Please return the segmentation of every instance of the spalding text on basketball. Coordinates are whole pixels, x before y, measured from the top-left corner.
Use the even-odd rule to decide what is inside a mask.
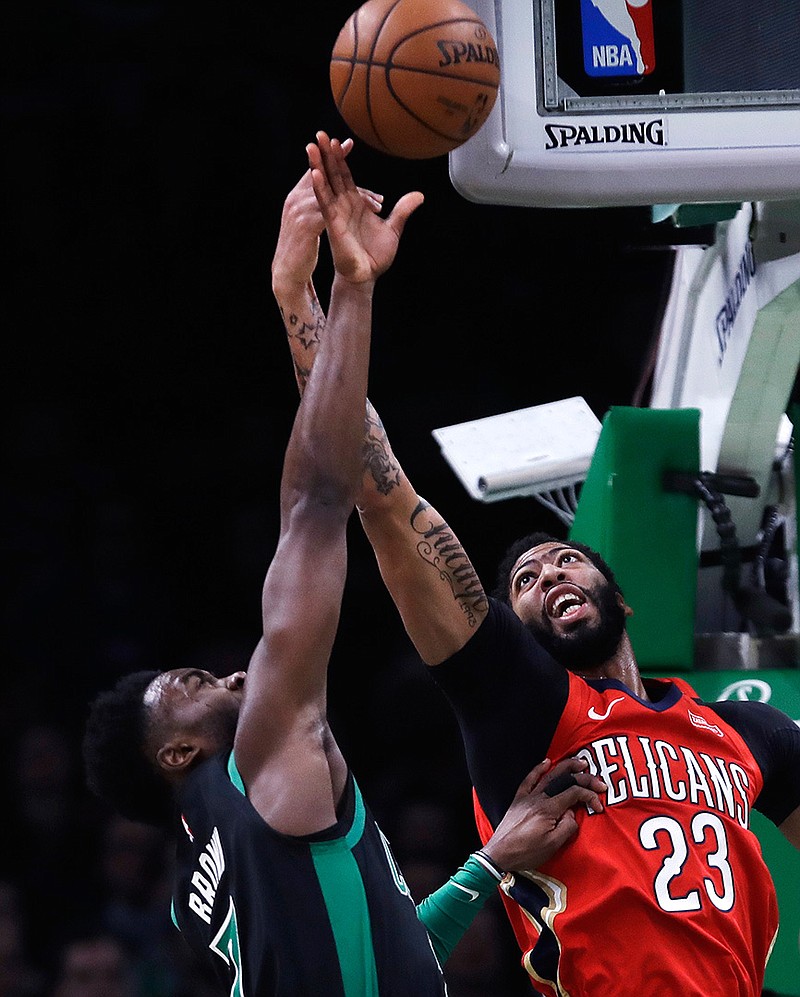
[[[440,68],[463,63],[482,63],[499,66],[499,56],[497,50],[492,45],[443,39],[438,39],[436,44],[442,54],[442,58],[439,63]]]

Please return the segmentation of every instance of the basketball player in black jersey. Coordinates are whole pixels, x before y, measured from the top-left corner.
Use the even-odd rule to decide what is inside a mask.
[[[308,148],[309,179],[329,232],[335,267],[327,334],[320,356],[320,374],[309,380],[287,447],[280,490],[280,535],[262,592],[263,635],[246,670],[221,678],[194,668],[134,673],[93,701],[83,744],[89,785],[129,818],[173,825],[177,839],[172,919],[225,994],[253,997],[440,997],[447,992],[440,964],[508,869],[533,868],[573,836],[579,804],[602,810],[603,782],[587,773],[583,761],[568,759],[551,768],[547,759],[530,772],[491,841],[467,860],[451,881],[417,907],[334,738],[326,716],[326,681],[346,577],[346,528],[360,481],[373,288],[393,261],[404,226],[423,196],[407,193],[383,220],[366,199],[344,206],[337,196],[353,185],[343,161],[347,150],[321,133]]]

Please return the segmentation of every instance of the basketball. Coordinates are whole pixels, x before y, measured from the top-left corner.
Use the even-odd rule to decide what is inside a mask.
[[[330,83],[337,109],[353,134],[374,148],[392,156],[410,159],[426,159],[443,155],[463,144],[482,127],[496,101],[501,74],[496,43],[481,19],[462,0],[368,0],[347,19],[333,47],[330,64]]]

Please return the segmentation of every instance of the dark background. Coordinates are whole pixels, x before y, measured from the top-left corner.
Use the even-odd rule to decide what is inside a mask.
[[[5,273],[2,483],[4,554],[2,731],[9,805],[5,877],[19,897],[27,960],[47,970],[71,928],[90,922],[109,887],[95,863],[110,817],[83,793],[78,748],[87,700],[129,669],[199,665],[224,673],[244,666],[260,633],[260,584],[276,541],[279,474],[297,393],[269,274],[284,196],[306,168],[304,147],[319,127],[346,136],[328,87],[328,55],[352,5],[148,0],[28,0],[4,6],[2,17],[2,184]],[[647,209],[546,210],[495,207],[467,202],[450,186],[446,158],[401,162],[358,144],[349,160],[358,182],[384,193],[390,205],[407,189],[422,189],[427,201],[407,226],[396,263],[377,287],[370,394],[419,493],[444,511],[488,584],[498,553],[517,535],[539,527],[563,533],[564,527],[531,498],[481,506],[464,492],[430,436],[434,428],[579,394],[599,415],[640,395],[663,291],[668,253],[650,247]],[[353,522],[350,578],[331,673],[331,721],[372,804],[404,861],[416,862],[426,832],[434,861],[454,866],[475,843],[460,743],[450,716],[410,649],[358,525]],[[330,267],[323,251],[317,287],[326,304]]]

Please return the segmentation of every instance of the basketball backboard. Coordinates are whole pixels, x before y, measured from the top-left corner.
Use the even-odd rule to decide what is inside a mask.
[[[496,38],[501,64],[501,88],[495,108],[479,132],[449,156],[450,176],[455,189],[467,199],[482,203],[550,207],[582,207],[789,199],[800,195],[800,18],[795,0],[473,0],[471,5]]]
[[[491,502],[563,488],[582,482],[590,465],[601,429],[601,423],[581,396],[574,397],[432,430],[444,456],[471,496],[478,501]]]

